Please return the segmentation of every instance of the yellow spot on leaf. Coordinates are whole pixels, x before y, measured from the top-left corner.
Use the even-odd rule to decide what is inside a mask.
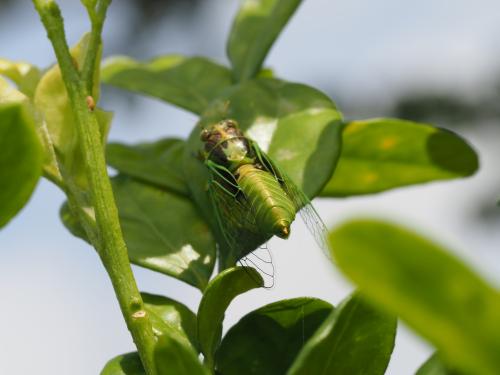
[[[393,137],[387,137],[383,139],[380,144],[381,149],[386,150],[387,150],[394,147],[395,146],[397,142],[397,138]]]
[[[362,179],[363,183],[368,184],[374,183],[374,182],[378,180],[379,176],[376,173],[370,172],[362,176]]]

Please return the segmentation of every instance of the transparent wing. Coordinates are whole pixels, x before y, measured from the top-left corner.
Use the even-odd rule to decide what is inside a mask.
[[[242,197],[240,192],[229,190],[222,185],[221,177],[212,176],[209,182],[208,190],[220,231],[225,245],[237,259],[244,254],[244,247],[242,235],[246,232],[251,233],[258,233],[254,218],[248,206],[248,202]]]
[[[267,243],[262,245],[258,248],[245,256],[239,259],[238,262],[241,266],[247,267],[251,267],[257,270],[261,276],[264,281],[263,287],[267,289],[273,288],[275,280],[275,268],[273,260],[272,255],[269,248]],[[254,277],[252,274],[248,273],[252,278]],[[259,283],[259,280],[253,280],[257,283]]]
[[[327,257],[331,260],[328,243],[328,231],[324,223],[309,199],[301,189],[286,175],[282,175],[284,188],[287,193],[292,200],[299,214],[318,245]]]
[[[296,210],[299,214],[318,245],[326,256],[331,260],[328,244],[328,232],[326,227],[310,200],[300,188],[263,152],[255,142],[252,143],[254,150],[264,167],[277,178],[284,190],[295,205]]]
[[[212,173],[209,182],[208,190],[220,232],[222,244],[219,244],[220,260],[223,264],[223,268],[230,266],[238,262],[242,265],[255,268],[261,275],[264,280],[264,287],[269,288],[274,285],[274,267],[271,255],[266,245],[262,245],[269,238],[260,233],[252,210],[248,201],[243,194],[234,187],[236,182],[233,177]]]

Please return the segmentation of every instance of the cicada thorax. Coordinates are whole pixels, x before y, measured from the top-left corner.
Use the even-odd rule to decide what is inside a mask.
[[[243,193],[250,203],[251,208],[255,213],[256,221],[263,233],[267,233],[276,235],[282,238],[288,238],[290,231],[290,226],[295,218],[296,209],[293,203],[283,189],[280,183],[275,176],[268,171],[264,170],[253,164],[247,164],[240,166],[237,170],[237,182]]]
[[[204,143],[206,158],[227,168],[233,171],[242,164],[252,163],[255,157],[249,141],[243,134],[234,121],[230,120],[224,120],[202,131],[201,138]]]

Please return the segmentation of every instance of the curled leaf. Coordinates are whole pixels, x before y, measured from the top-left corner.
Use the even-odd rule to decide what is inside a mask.
[[[198,337],[202,351],[209,366],[213,366],[213,360],[215,352],[219,346],[222,333],[224,315],[225,311],[233,299],[237,296],[252,289],[263,286],[263,281],[260,275],[253,268],[235,267],[224,271],[218,274],[209,284],[204,292],[198,311]]]

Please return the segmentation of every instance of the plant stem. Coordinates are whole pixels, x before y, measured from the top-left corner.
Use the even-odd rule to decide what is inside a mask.
[[[102,0],[98,1],[95,9],[88,9],[88,12],[91,23],[91,32],[88,50],[85,59],[82,70],[82,81],[86,84],[87,94],[92,95],[94,80],[95,65],[98,58],[99,52],[102,44],[102,40],[101,36],[105,18],[107,9],[112,1],[110,0]]]
[[[89,182],[91,201],[95,211],[98,242],[94,244],[108,273],[112,283],[124,317],[137,347],[147,374],[156,374],[153,355],[156,341],[149,318],[146,312],[132,272],[126,247],[121,230],[116,205],[106,167],[103,147],[96,117],[92,110],[88,108],[86,101],[88,91],[86,86],[73,62],[66,42],[63,21],[59,8],[53,0],[33,0],[36,8],[46,29],[49,38],[53,46],[75,117],[78,136],[85,160],[87,178]],[[100,36],[96,39],[100,41]]]

